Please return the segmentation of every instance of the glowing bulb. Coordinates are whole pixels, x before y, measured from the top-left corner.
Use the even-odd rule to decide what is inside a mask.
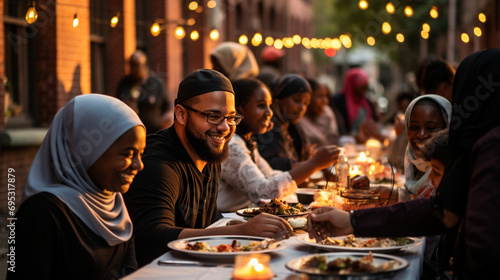
[[[189,18],[186,23],[188,26],[193,26],[196,22],[197,21],[193,18]]]
[[[255,33],[253,37],[253,41],[254,39],[256,43],[257,42],[260,44],[262,42],[263,38],[261,33]]]
[[[120,13],[117,13],[116,15],[111,18],[110,22],[110,26],[113,28],[115,28],[119,21],[119,17]]]
[[[461,39],[464,43],[468,43],[469,41],[469,35],[466,33],[462,33],[461,35]]]
[[[486,17],[484,13],[479,13],[478,16],[479,21],[483,23],[486,22]]]
[[[190,36],[191,40],[195,41],[198,40],[199,36],[199,32],[197,30],[193,30],[190,34]]]
[[[372,46],[375,45],[375,38],[371,36],[370,35],[367,39],[367,41],[368,45]]]
[[[408,17],[412,17],[413,15],[413,10],[411,6],[406,6],[404,9],[404,14]]]
[[[25,19],[27,23],[31,24],[35,22],[36,22],[37,18],[38,18],[38,14],[36,10],[35,4],[33,1],[33,4],[29,7],[25,16]]]
[[[437,18],[439,15],[438,11],[437,6],[432,6],[432,7],[430,11],[430,16],[433,18]]]
[[[305,48],[310,49],[311,47],[311,43],[309,38],[305,37],[303,38],[302,39],[302,44]]]
[[[76,13],[75,13],[73,21],[73,27],[77,27],[79,23],[79,21]]]
[[[294,35],[292,38],[293,42],[297,45],[301,43],[301,37],[298,35]]]
[[[482,32],[481,28],[477,27],[474,28],[474,33],[477,37],[481,37],[482,33]]]
[[[219,33],[217,29],[213,29],[213,31],[212,29],[209,35],[211,39],[215,41],[216,40],[219,38]]]
[[[207,7],[210,8],[215,8],[216,6],[216,1],[214,0],[209,0],[207,3]]]
[[[238,38],[240,39],[238,40],[240,44],[245,45],[248,43],[248,37],[246,35],[242,35]]]
[[[266,36],[265,43],[267,46],[272,46],[274,43],[274,39],[272,37],[268,36],[267,38]]]
[[[350,48],[352,46],[352,42],[350,37],[347,35],[342,35],[339,37],[340,41],[345,48]],[[333,45],[333,42],[332,43]]]
[[[390,3],[387,3],[386,7],[386,11],[390,14],[393,14],[395,11],[395,7],[393,3],[392,2],[388,2]]]
[[[421,37],[424,39],[428,39],[429,37],[429,33],[427,31],[423,30],[421,32]]]
[[[287,48],[292,48],[294,46],[294,42],[293,42],[292,38],[288,37],[283,39],[284,45]]]
[[[390,24],[388,22],[384,22],[382,25],[382,31],[384,34],[388,34],[390,33],[392,29]]]
[[[340,40],[341,39],[335,38],[333,39],[332,40],[332,47],[336,50],[340,50],[342,46],[342,44]]]
[[[174,31],[174,35],[176,39],[183,39],[185,36],[185,32],[182,26],[177,26],[175,30]]]
[[[358,4],[359,8],[362,10],[366,10],[368,7],[369,6],[367,1],[365,0],[360,0]]]
[[[274,42],[273,46],[277,49],[282,49],[283,47],[283,43],[281,39],[276,39]]]
[[[422,30],[426,32],[430,32],[430,28],[429,24],[425,23],[422,25]]]
[[[193,11],[195,11],[198,7],[198,5],[199,7],[198,2],[194,1],[191,1],[188,6],[189,9]]]
[[[319,47],[319,43],[317,38],[312,38],[310,44],[311,42],[311,47],[315,49],[317,49]]]
[[[399,32],[396,36],[396,40],[400,43],[403,43],[405,38],[404,39],[404,35],[400,33]]]
[[[157,37],[160,33],[161,29],[159,24],[158,22],[154,22],[150,29],[151,34],[155,37]]]

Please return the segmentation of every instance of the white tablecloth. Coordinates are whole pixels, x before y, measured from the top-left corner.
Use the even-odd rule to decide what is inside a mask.
[[[231,279],[233,267],[208,267],[186,266],[161,266],[157,264],[159,260],[195,260],[195,259],[182,253],[169,251],[152,262],[124,278],[129,280],[164,279],[189,280],[200,279],[212,280],[217,279]],[[276,276],[273,280],[283,279],[294,273],[285,267],[287,261],[302,256],[319,252],[316,248],[301,243],[293,236],[289,239],[284,241],[288,247],[275,253],[271,254],[271,269]],[[419,245],[413,246],[404,251],[393,254],[403,258],[410,263],[409,267],[399,272],[389,279],[404,279],[406,280],[419,279],[421,273],[424,249],[424,241]],[[230,213],[209,227],[224,226],[231,218],[241,218]]]

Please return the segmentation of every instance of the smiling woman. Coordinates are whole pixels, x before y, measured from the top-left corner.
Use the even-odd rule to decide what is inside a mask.
[[[127,191],[136,173],[143,168],[141,155],[145,147],[145,127],[133,110],[121,101],[113,97],[97,94],[90,94],[77,97],[67,103],[56,115],[31,167],[20,208],[16,214],[16,272],[8,272],[7,279],[108,279],[129,273],[137,268],[131,222],[121,194]]]

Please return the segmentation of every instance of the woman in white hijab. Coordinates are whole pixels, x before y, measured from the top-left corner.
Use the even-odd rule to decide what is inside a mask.
[[[141,155],[145,147],[145,127],[132,109],[116,98],[99,94],[80,95],[68,102],[56,115],[31,167],[21,204],[16,214],[15,259],[15,266],[13,270],[9,269],[7,279],[114,279],[129,273],[137,268],[134,245],[132,237],[132,224],[121,194],[127,191],[134,177],[143,167]]]
[[[408,142],[404,161],[405,183],[405,188],[399,192],[399,202],[406,201],[412,198],[428,197],[434,193],[434,187],[428,178],[428,176],[431,171],[430,163],[426,161],[422,158],[420,149],[427,140],[432,137],[440,131],[449,127],[452,111],[452,107],[449,101],[445,98],[441,96],[432,94],[427,94],[415,98],[409,105],[405,113],[405,120]]]

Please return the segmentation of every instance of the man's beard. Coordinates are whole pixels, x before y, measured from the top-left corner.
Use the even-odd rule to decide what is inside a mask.
[[[209,163],[217,164],[223,162],[229,155],[229,149],[228,145],[229,141],[225,141],[222,151],[216,151],[212,149],[209,145],[207,141],[208,136],[205,137],[205,139],[198,133],[190,121],[188,119],[186,127],[186,137],[197,154],[201,159]]]

